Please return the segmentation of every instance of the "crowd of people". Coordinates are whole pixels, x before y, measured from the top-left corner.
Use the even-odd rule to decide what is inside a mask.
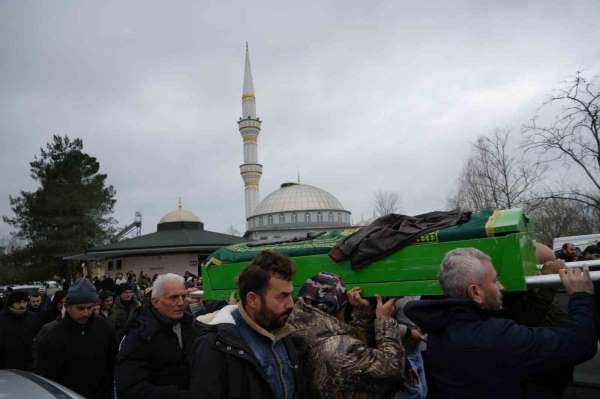
[[[599,298],[587,269],[567,268],[548,247],[537,246],[543,274],[558,273],[570,298],[567,312],[556,307],[553,288],[540,288],[521,293],[504,293],[490,258],[475,248],[458,248],[447,253],[440,267],[439,281],[446,297],[365,298],[359,286],[347,289],[342,277],[324,271],[304,281],[295,300],[292,279],[297,270],[291,258],[269,251],[260,252],[237,277],[237,292],[227,301],[209,301],[190,295],[202,281],[188,272],[185,277],[170,273],[149,277],[143,273],[97,279],[79,278],[65,291],[58,291],[50,298],[11,291],[0,315],[0,367],[32,371],[59,383],[88,398],[277,398],[371,399],[464,398],[560,398],[569,381],[574,366],[595,356],[600,329]]]

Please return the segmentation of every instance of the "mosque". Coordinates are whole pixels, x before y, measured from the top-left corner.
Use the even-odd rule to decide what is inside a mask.
[[[93,275],[132,271],[137,275],[141,270],[150,274],[170,272],[182,274],[186,271],[199,273],[199,265],[211,253],[220,247],[252,240],[284,240],[301,237],[329,230],[351,227],[350,212],[343,207],[339,200],[325,190],[311,185],[289,182],[283,183],[279,189],[269,194],[259,203],[259,187],[263,166],[258,161],[258,139],[262,122],[256,115],[256,102],[248,48],[246,44],[244,76],[242,98],[242,115],[237,122],[243,142],[243,163],[240,167],[240,173],[244,183],[244,192],[246,231],[244,238],[205,230],[200,218],[190,211],[183,209],[180,199],[177,209],[164,215],[158,223],[156,232],[118,241],[88,249],[85,254],[70,256],[66,260],[87,260]]]
[[[240,173],[244,183],[245,201],[246,232],[245,237],[255,240],[266,240],[289,239],[334,229],[349,227],[351,212],[345,209],[337,198],[323,189],[305,184],[287,182],[282,184],[280,188],[266,196],[263,200],[259,202],[259,185],[262,174],[262,166],[258,161],[258,137],[260,133],[262,121],[256,115],[256,99],[250,62],[248,46],[246,45],[244,76],[242,98],[242,115],[238,121],[239,129],[243,142],[244,163],[240,167]]]

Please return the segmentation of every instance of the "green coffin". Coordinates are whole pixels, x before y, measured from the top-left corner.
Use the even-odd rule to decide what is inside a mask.
[[[247,263],[261,250],[271,250],[290,256],[298,267],[294,279],[294,286],[297,291],[306,279],[322,271],[328,271],[340,275],[348,287],[360,286],[365,296],[379,294],[383,296],[432,295],[442,294],[437,278],[440,262],[449,250],[461,247],[476,247],[490,256],[506,291],[526,291],[525,276],[536,274],[535,251],[525,216],[521,209],[475,212],[468,223],[424,235],[415,243],[358,270],[352,270],[349,261],[334,263],[327,254],[337,241],[352,233],[355,229],[333,231],[309,240],[271,244],[238,244],[218,250],[210,256],[207,264],[202,266],[203,288],[208,299],[226,299],[235,287],[235,278]]]

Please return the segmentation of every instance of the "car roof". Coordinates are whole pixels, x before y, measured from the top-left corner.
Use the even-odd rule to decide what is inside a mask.
[[[0,396],[9,398],[14,397],[25,399],[54,399],[58,398],[65,399],[84,399],[82,396],[55,382],[42,377],[33,373],[20,370],[0,370]]]

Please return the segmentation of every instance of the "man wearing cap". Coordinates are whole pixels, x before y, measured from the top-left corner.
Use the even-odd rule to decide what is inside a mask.
[[[13,369],[30,370],[32,366],[32,342],[38,331],[40,326],[37,316],[33,313],[27,310],[28,300],[28,296],[26,292],[20,291],[14,291],[9,294],[6,302],[5,307],[0,314],[0,369],[9,368]]]
[[[65,303],[66,311],[64,318],[59,321],[54,321],[44,326],[36,338],[35,361],[35,372],[45,377],[57,382],[90,399],[107,399],[112,398],[112,386],[117,345],[114,329],[104,320],[94,315],[93,310],[98,297],[94,286],[89,280],[82,278],[75,282],[68,290]]]
[[[343,281],[336,274],[322,272],[307,280],[300,290],[298,299],[287,323],[296,329],[294,335],[303,343],[302,348],[308,356],[311,386],[311,397],[327,399],[364,397],[373,398],[389,398],[402,389],[405,355],[401,340],[406,330],[401,328],[392,316],[395,310],[394,299],[390,299],[383,304],[381,297],[376,296],[376,306],[374,310],[369,301],[362,298],[359,288],[354,288],[347,293]],[[352,320],[349,324],[345,319],[346,307],[349,302],[353,307]],[[369,346],[368,341],[363,334],[368,334],[370,330],[374,331],[375,346]]]
[[[135,284],[125,282],[117,286],[116,292],[117,296],[114,302],[110,319],[116,331],[118,342],[127,334],[129,322],[136,316],[138,310],[141,306],[140,302],[135,297],[136,288]]]

